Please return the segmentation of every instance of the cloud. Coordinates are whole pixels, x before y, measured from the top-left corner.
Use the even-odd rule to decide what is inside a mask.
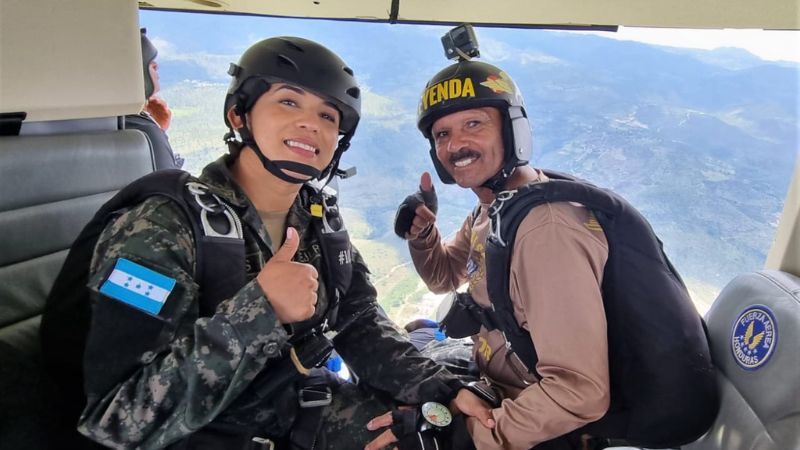
[[[647,28],[620,27],[617,33],[582,31],[563,31],[574,33],[592,34],[611,39],[634,41],[657,45],[682,48],[690,48],[710,50],[726,47],[740,48],[746,50],[762,59],[772,61],[787,61],[800,62],[800,31],[787,31],[744,29],[713,29],[709,30],[695,29]]]
[[[397,131],[415,123],[416,117],[415,113],[404,108],[398,101],[372,92],[362,87],[362,119],[370,120],[371,123],[379,126]]]
[[[152,37],[148,36],[151,43],[155,46],[158,51],[158,56],[163,57],[176,54],[176,49],[175,45],[168,41],[162,38],[158,37]]]
[[[542,53],[525,52],[520,55],[521,62],[523,65],[530,64],[561,64],[564,62],[562,60],[556,57]]]
[[[504,42],[489,38],[486,38],[481,40],[481,58],[485,60],[500,63],[507,60],[516,61],[524,65],[533,63],[544,64],[558,64],[563,62],[558,58],[548,54],[536,51],[518,49],[511,46]]]
[[[513,53],[515,53],[511,47],[504,42],[489,38],[483,38],[480,43],[481,58],[484,59],[500,62],[510,59]]]

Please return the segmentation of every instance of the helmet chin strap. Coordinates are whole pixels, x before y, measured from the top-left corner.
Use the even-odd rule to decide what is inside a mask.
[[[275,176],[284,181],[295,184],[302,184],[311,179],[319,178],[322,172],[312,166],[292,161],[284,160],[273,161],[266,157],[260,149],[247,126],[246,114],[239,115],[242,119],[243,125],[238,131],[242,139],[242,143],[252,148],[266,170]],[[287,170],[309,176],[308,180],[291,176],[283,171]]]
[[[517,166],[513,165],[506,164],[494,175],[483,183],[481,186],[489,189],[495,194],[496,194],[505,190],[506,183],[508,179],[514,172]]]
[[[508,179],[514,172],[519,164],[519,160],[515,156],[514,148],[515,144],[511,119],[508,112],[503,114],[502,137],[502,141],[504,145],[504,162],[500,170],[482,184],[482,187],[489,188],[495,195],[506,189],[506,184]]]

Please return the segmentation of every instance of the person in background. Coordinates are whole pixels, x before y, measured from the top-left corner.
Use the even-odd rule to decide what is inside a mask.
[[[166,133],[171,123],[172,113],[165,100],[157,95],[160,90],[160,82],[156,58],[158,53],[155,47],[146,35],[146,28],[140,29],[141,37],[142,59],[145,92],[145,105],[138,115],[125,115],[125,128],[139,130],[145,133],[152,146],[155,159],[156,170],[165,169],[179,169],[183,167],[184,159],[173,151]]]

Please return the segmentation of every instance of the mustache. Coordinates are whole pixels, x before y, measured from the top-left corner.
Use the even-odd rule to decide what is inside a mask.
[[[454,163],[459,160],[472,157],[472,158],[476,158],[480,157],[480,153],[471,149],[467,148],[458,151],[457,153],[450,155],[449,160],[450,163]]]

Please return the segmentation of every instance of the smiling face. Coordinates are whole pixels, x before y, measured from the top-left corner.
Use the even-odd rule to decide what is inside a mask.
[[[289,84],[276,83],[258,99],[248,115],[248,124],[256,142],[266,157],[273,161],[292,161],[313,167],[321,171],[330,164],[338,141],[340,114],[333,104],[310,92]],[[240,128],[242,124],[240,119],[231,113],[230,121],[235,128]],[[307,176],[284,170],[293,177],[307,178]]]
[[[460,187],[467,188],[478,188],[501,169],[503,164],[504,150],[502,135],[502,118],[499,111],[492,107],[483,107],[456,112],[440,118],[434,122],[431,131],[435,146],[437,158]]]

